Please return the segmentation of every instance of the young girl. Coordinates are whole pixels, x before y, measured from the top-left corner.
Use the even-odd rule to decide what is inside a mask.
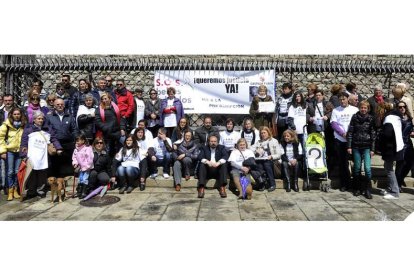
[[[298,140],[296,133],[292,130],[285,130],[282,136],[283,138],[281,142],[282,148],[282,153],[281,157],[283,170],[286,178],[286,191],[289,192],[291,191],[291,182],[292,184],[290,177],[292,169],[294,174],[293,191],[297,192],[299,191],[298,186],[298,182],[299,162],[302,158],[302,147]]]
[[[353,115],[347,132],[348,154],[352,154],[354,163],[353,172],[353,184],[354,196],[359,196],[360,194],[365,192],[365,197],[372,200],[371,189],[371,158],[374,154],[375,130],[375,126],[374,117],[368,113],[369,111],[369,104],[366,100],[359,103],[359,112]],[[362,160],[364,163],[365,177],[366,175],[368,184],[365,188],[360,183],[361,166]]]
[[[94,167],[93,162],[94,156],[93,152],[92,147],[88,144],[86,136],[82,133],[76,137],[76,146],[72,156],[72,164],[75,170],[79,169],[79,182],[77,190],[78,194],[78,198],[83,199],[87,194],[88,183],[90,171]]]
[[[123,194],[126,190],[127,193],[131,193],[133,189],[133,184],[135,180],[139,177],[140,173],[140,163],[146,156],[146,151],[139,148],[136,140],[133,135],[129,135],[126,139],[123,146],[120,150],[115,156],[113,167],[116,168],[116,174],[119,180],[120,186],[119,194]],[[121,164],[118,166],[119,162]]]

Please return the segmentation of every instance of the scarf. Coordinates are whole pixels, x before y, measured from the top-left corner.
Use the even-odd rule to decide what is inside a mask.
[[[17,129],[21,127],[22,123],[21,121],[14,121],[13,124],[13,126]]]
[[[402,136],[402,126],[401,119],[399,116],[393,115],[389,115],[385,117],[383,124],[389,123],[392,124],[394,130],[396,143],[396,151],[398,152],[402,150],[404,146],[404,142]]]
[[[377,96],[375,96],[375,101],[378,103],[380,103],[384,102],[383,96],[381,95]]]
[[[40,104],[34,105],[31,103],[29,103],[29,105],[27,109],[28,116],[29,122],[32,122],[33,120],[33,115],[34,111],[39,110],[40,110]]]

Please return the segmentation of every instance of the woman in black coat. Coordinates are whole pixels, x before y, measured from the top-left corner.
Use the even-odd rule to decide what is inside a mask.
[[[384,197],[386,199],[399,199],[399,193],[398,182],[393,168],[394,162],[403,160],[404,146],[404,142],[402,136],[402,114],[397,110],[392,108],[392,104],[388,103],[381,103],[379,106],[381,118],[385,112],[384,118],[382,121],[382,127],[379,139],[379,149],[381,153],[388,180],[388,189]]]
[[[359,103],[359,112],[353,115],[347,133],[348,153],[352,154],[354,163],[353,172],[353,188],[355,196],[359,196],[361,193],[365,193],[366,198],[372,199],[371,190],[371,180],[372,176],[371,171],[371,159],[374,154],[375,140],[376,133],[375,130],[375,124],[374,117],[368,113],[369,111],[369,104],[366,100]],[[367,184],[365,188],[360,182],[362,159],[364,164],[365,175],[367,179]]]
[[[96,137],[103,137],[106,145],[106,149],[112,158],[120,147],[119,141],[121,136],[125,136],[126,123],[124,118],[121,117],[119,108],[112,100],[112,96],[108,93],[104,93],[100,98],[101,102],[99,106],[95,111],[95,115]]]
[[[413,145],[412,141],[410,137],[413,132],[413,125],[412,121],[413,119],[408,108],[406,102],[400,101],[397,105],[398,110],[402,113],[402,136],[404,143],[404,159],[397,162],[395,171],[397,179],[400,192],[402,192],[402,186],[406,186],[404,180],[408,173],[411,169],[413,162],[414,152]]]
[[[108,154],[105,148],[105,143],[103,138],[97,137],[93,142],[92,146],[94,155],[93,161],[94,167],[90,172],[89,181],[89,185],[92,191],[98,187],[106,185],[110,182],[110,179],[113,184],[115,181],[115,173],[112,169],[112,158]]]

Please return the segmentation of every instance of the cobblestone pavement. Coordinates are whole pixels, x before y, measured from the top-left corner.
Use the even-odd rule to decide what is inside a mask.
[[[362,196],[356,197],[350,193],[337,190],[332,190],[328,193],[317,190],[286,193],[284,189],[277,189],[273,192],[254,192],[252,200],[238,200],[235,194],[228,191],[228,198],[220,198],[217,189],[207,189],[205,198],[198,199],[195,187],[183,187],[181,191],[177,193],[172,187],[148,187],[142,192],[136,189],[130,194],[118,195],[117,190],[111,191],[106,195],[118,196],[121,200],[115,204],[99,207],[89,207],[81,206],[78,198],[69,198],[62,203],[51,203],[49,192],[45,198],[35,198],[22,202],[15,200],[8,202],[2,193],[0,204],[0,220],[45,221],[119,221],[123,220],[134,221],[241,221],[361,221],[394,220],[401,221],[408,217],[414,210],[414,196],[411,188],[406,188],[406,192],[401,194],[399,200],[385,200],[380,194],[374,194],[373,199],[369,200]]]

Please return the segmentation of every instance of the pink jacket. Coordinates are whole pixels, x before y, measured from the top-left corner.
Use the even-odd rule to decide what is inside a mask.
[[[91,169],[94,167],[93,162],[94,156],[93,151],[91,146],[88,146],[84,145],[80,147],[76,147],[73,153],[72,158],[72,164],[75,165],[79,165],[81,171],[86,171]]]

